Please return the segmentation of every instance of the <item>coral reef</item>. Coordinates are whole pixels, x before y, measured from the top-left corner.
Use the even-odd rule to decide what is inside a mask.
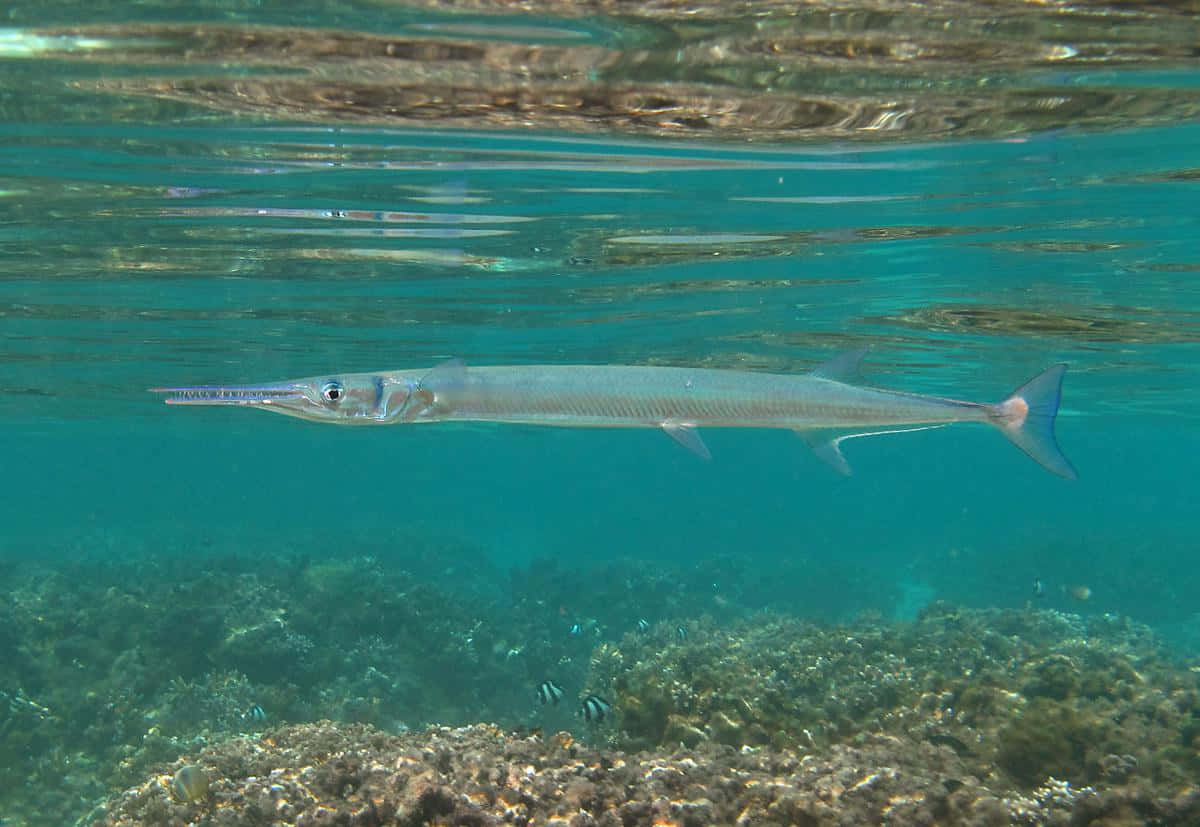
[[[562,825],[566,827],[749,825],[768,827],[791,825],[1035,825],[1194,824],[1200,817],[1200,791],[1194,787],[1171,798],[1156,798],[1137,786],[1100,793],[1052,779],[1026,797],[1003,797],[975,778],[957,754],[928,743],[881,735],[865,736],[856,746],[838,746],[819,757],[796,750],[744,748],[707,744],[698,748],[630,754],[582,746],[568,734],[518,737],[486,725],[389,736],[365,725],[317,724],[281,728],[258,740],[240,738],[205,750],[174,772],[203,773],[205,797],[174,796],[171,771],[156,775],[115,798],[91,823],[95,827],[153,827],[192,823],[219,825],[276,824],[315,825]]]
[[[432,587],[449,569],[436,548],[413,545],[402,558],[344,557],[314,562],[302,556],[268,555],[247,556],[108,552],[95,561],[5,569],[0,662],[0,809],[8,825],[62,824],[62,813],[84,812],[109,790],[136,782],[149,767],[205,745],[273,723],[333,717],[399,727],[401,722],[462,721],[471,707],[482,717],[502,718],[506,708],[493,706],[486,687],[509,683],[511,671],[501,658],[473,658],[472,680],[463,680],[470,631],[496,603],[495,576],[472,549],[452,550],[464,567],[444,591]],[[264,710],[265,722],[246,714],[254,705]]]
[[[1196,722],[1200,714],[1200,686],[1195,673],[1180,670],[1139,625],[1108,616],[1084,618],[1043,610],[964,610],[933,603],[914,623],[883,624],[875,617],[840,626],[820,625],[790,617],[757,616],[722,626],[702,619],[685,642],[670,638],[664,628],[649,635],[628,634],[619,644],[601,643],[593,652],[587,686],[610,696],[616,708],[616,727],[604,736],[610,744],[627,748],[694,746],[704,742],[811,749],[856,742],[865,733],[884,733],[929,742],[957,753],[976,776],[1002,789],[1032,790],[1051,776],[1080,787],[1135,775],[1149,783],[1181,787],[1200,772]]]
[[[924,606],[911,621],[886,621],[878,611],[840,622],[805,621],[785,611],[798,600],[818,608],[828,581],[819,563],[799,558],[764,571],[723,555],[672,565],[623,560],[575,569],[540,560],[513,571],[506,585],[476,551],[455,548],[448,558],[434,546],[412,545],[390,557],[255,555],[108,554],[95,562],[4,569],[0,618],[0,807],[6,827],[61,824],[65,814],[85,813],[112,791],[142,784],[150,772],[167,788],[182,763],[196,764],[209,782],[205,796],[163,804],[167,809],[242,806],[223,796],[250,777],[209,757],[255,744],[255,733],[286,733],[300,756],[307,738],[405,738],[392,746],[451,736],[426,728],[491,721],[510,733],[567,730],[597,762],[648,749],[646,762],[682,754],[719,774],[740,761],[800,760],[849,777],[852,760],[883,774],[880,788],[992,810],[1039,824],[1053,808],[1074,813],[1109,795],[1173,813],[1164,802],[1186,794],[1200,770],[1200,674],[1173,660],[1146,627],[1116,616],[1069,614],[1052,608],[968,609],[937,602]],[[839,595],[851,607],[883,595],[891,615],[911,612],[928,598],[899,586],[881,569]],[[613,704],[601,721],[588,721],[576,713],[589,692]],[[564,688],[561,704],[538,704],[533,690],[548,678]],[[886,772],[909,762],[915,775],[897,783]],[[492,737],[536,752],[538,739]],[[283,727],[322,719],[335,721],[310,730]],[[689,824],[708,818],[666,814]]]

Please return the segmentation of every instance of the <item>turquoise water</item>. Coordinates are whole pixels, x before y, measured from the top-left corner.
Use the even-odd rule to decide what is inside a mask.
[[[483,64],[476,81],[539,59],[500,48],[588,49],[624,54],[622,86],[724,82],[686,66],[690,34],[661,17],[538,17],[512,22],[312,3],[285,18],[221,7],[192,12],[147,5],[132,22],[99,10],[11,21],[0,48],[0,340],[2,344],[0,558],[10,574],[34,565],[67,572],[169,558],[208,573],[211,559],[234,555],[273,570],[289,555],[318,560],[434,552],[428,584],[453,598],[464,561],[486,560],[501,580],[649,562],[676,573],[724,566],[748,613],[768,606],[815,619],[910,618],[934,599],[977,608],[1037,605],[1085,615],[1116,614],[1152,625],[1187,658],[1200,651],[1200,531],[1193,480],[1200,367],[1200,126],[1191,118],[1198,76],[1184,54],[1114,66],[964,63],[893,76],[854,66],[804,81],[830,100],[869,81],[915,100],[908,115],[788,128],[709,114],[705,134],[692,133],[696,115],[652,122],[645,113],[675,106],[641,99],[636,116],[571,118],[532,91],[568,75],[531,71],[525,103],[443,112],[446,89],[466,89],[457,61]],[[866,347],[872,385],[994,402],[1051,363],[1068,364],[1057,437],[1081,477],[1070,483],[1046,473],[988,429],[968,426],[847,443],[853,477],[838,477],[787,432],[705,432],[714,459],[704,463],[656,432],[457,425],[339,429],[244,410],[164,407],[147,387],[262,382],[324,373],[422,367],[456,356],[469,364],[572,363],[659,364],[802,372],[844,351]],[[385,71],[330,36],[322,52],[267,42],[283,27],[405,37],[409,48],[448,54],[446,73],[412,82],[425,96],[398,115]],[[1026,108],[998,98],[994,118],[922,116],[921,101],[987,85],[1040,91]],[[796,93],[798,79],[730,78],[745,95]],[[585,84],[603,85],[608,57],[562,58]],[[30,676],[0,666],[1,691],[29,684]],[[354,98],[329,78],[363,78]],[[669,43],[683,64],[648,59]]]
[[[248,127],[230,122],[188,127],[25,124],[5,127],[3,325],[6,352],[5,447],[11,485],[3,503],[7,554],[96,553],[91,546],[177,547],[198,536],[363,553],[422,534],[476,544],[504,563],[548,556],[583,566],[619,554],[681,558],[736,551],[751,568],[782,554],[820,557],[846,572],[883,569],[974,605],[1014,605],[1028,599],[1031,581],[1091,587],[1090,609],[1179,622],[1192,618],[1200,577],[1189,558],[1198,536],[1187,458],[1194,454],[1196,183],[1164,178],[1196,161],[1197,126],[915,146],[729,147],[387,130]],[[866,375],[879,386],[995,401],[1049,363],[1068,363],[1058,438],[1082,477],[1071,484],[1044,473],[993,433],[967,427],[846,444],[856,476],[840,479],[786,433],[708,433],[715,460],[702,463],[656,433],[447,426],[344,431],[240,410],[166,409],[144,390],[155,385],[267,381],[326,372],[425,366],[454,355],[474,365],[531,362],[705,365],[797,372],[858,346],[871,348]]]

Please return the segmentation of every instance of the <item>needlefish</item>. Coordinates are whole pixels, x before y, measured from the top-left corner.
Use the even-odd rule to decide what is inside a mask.
[[[997,403],[984,403],[870,387],[859,383],[859,368],[864,352],[858,351],[837,357],[805,374],[787,375],[725,369],[608,365],[548,365],[468,366],[458,359],[445,361],[431,368],[321,376],[266,384],[154,388],[170,405],[228,405],[260,408],[311,421],[351,425],[378,425],[445,422],[483,422],[550,426],[658,428],[702,459],[712,456],[698,433],[702,427],[780,428],[796,431],[824,461],[843,474],[851,473],[840,446],[847,439],[938,428],[953,423],[983,423],[994,427],[1037,463],[1060,477],[1075,479],[1077,474],[1056,443],[1054,428],[1066,364],[1052,365]]]

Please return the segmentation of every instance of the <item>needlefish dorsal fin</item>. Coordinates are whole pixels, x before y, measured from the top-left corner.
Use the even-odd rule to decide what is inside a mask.
[[[797,435],[807,443],[817,457],[845,476],[851,475],[852,469],[841,451],[840,444],[849,439],[928,430],[945,427],[945,423],[911,427],[883,429],[866,432],[833,432],[826,430],[796,430]]]
[[[694,426],[686,423],[670,422],[663,422],[660,426],[664,432],[678,443],[696,455],[706,460],[711,460],[711,454]]]
[[[868,351],[864,348],[850,351],[839,355],[819,365],[809,372],[809,376],[850,384],[861,382],[861,364]]]

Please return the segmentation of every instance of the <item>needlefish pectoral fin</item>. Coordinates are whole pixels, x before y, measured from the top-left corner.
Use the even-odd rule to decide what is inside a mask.
[[[663,422],[660,426],[664,432],[678,443],[696,455],[706,460],[711,460],[711,453],[701,438],[696,428],[690,424],[673,422]]]
[[[440,391],[451,392],[459,389],[465,384],[467,367],[464,361],[458,358],[453,358],[439,362],[422,376],[419,382],[419,387],[436,393]]]
[[[408,418],[439,409],[447,409],[451,406],[450,400],[465,386],[467,369],[465,362],[457,357],[439,362],[426,372],[416,384],[415,393],[422,407],[411,410]]]
[[[808,444],[816,456],[844,476],[850,476],[853,471],[841,451],[841,443],[850,439],[929,430],[945,427],[945,424],[933,424],[913,427],[884,429],[866,432],[831,432],[827,430],[797,430],[795,433]]]

